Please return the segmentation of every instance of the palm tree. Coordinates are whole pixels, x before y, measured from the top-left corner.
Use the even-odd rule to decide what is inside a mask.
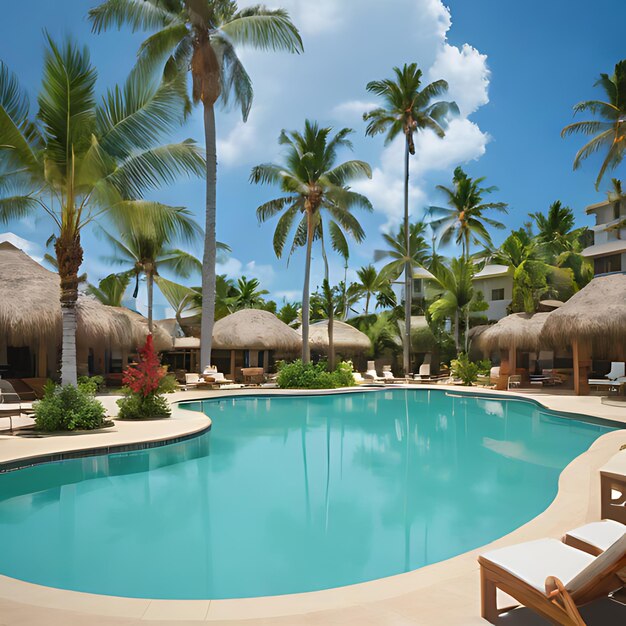
[[[112,26],[130,25],[133,30],[152,30],[156,31],[143,42],[138,53],[139,65],[155,68],[164,68],[164,76],[191,74],[193,102],[202,104],[203,109],[206,152],[206,218],[202,278],[201,364],[211,363],[212,330],[214,322],[216,278],[216,205],[217,163],[215,105],[219,102],[224,106],[234,104],[240,107],[243,120],[247,120],[253,100],[252,82],[237,54],[235,46],[245,45],[264,50],[285,50],[291,52],[302,52],[301,37],[284,9],[269,9],[260,4],[239,9],[233,0],[147,0],[140,2],[133,0],[105,0],[102,4],[90,10],[89,15],[94,31],[100,32]]]
[[[383,233],[383,238],[388,247],[384,250],[376,250],[374,256],[376,261],[387,258],[391,259],[381,270],[380,274],[386,276],[392,281],[397,279],[408,265],[411,277],[417,267],[424,267],[430,259],[430,248],[424,236],[426,225],[422,222],[417,222],[409,225],[408,248],[405,226],[401,224],[397,233]],[[407,293],[411,294],[411,288]]]
[[[159,212],[139,207],[132,214],[126,213],[112,216],[113,233],[101,228],[102,233],[114,250],[114,256],[106,257],[108,261],[127,267],[135,276],[135,287],[132,298],[137,298],[140,277],[145,276],[147,286],[148,322],[149,332],[153,330],[153,315],[154,283],[160,281],[160,271],[167,270],[179,277],[186,278],[194,271],[201,272],[201,262],[191,254],[174,246],[179,243],[192,244],[200,239],[202,231],[186,208],[161,205]]]
[[[465,353],[468,348],[470,313],[479,310],[486,310],[486,303],[478,301],[478,295],[474,290],[472,279],[476,268],[471,260],[464,257],[462,258],[454,258],[448,263],[444,263],[438,260],[429,266],[429,271],[433,274],[435,283],[439,291],[436,298],[429,308],[429,313],[432,319],[436,323],[446,318],[453,320],[455,346],[458,354],[460,350],[460,318],[465,317]]]
[[[604,159],[595,182],[596,191],[606,171],[614,168],[621,163],[624,155],[624,147],[626,143],[626,58],[616,64],[612,76],[602,73],[594,85],[601,87],[607,100],[590,100],[581,102],[574,106],[574,114],[581,112],[588,112],[599,119],[576,122],[569,125],[562,130],[561,136],[565,137],[574,134],[582,134],[588,136],[593,136],[576,154],[573,165],[573,169],[578,169],[583,161],[591,155],[601,151],[604,153]]]
[[[267,290],[259,289],[260,284],[257,278],[247,279],[244,275],[238,279],[236,286],[233,289],[232,297],[234,297],[233,310],[237,310],[249,308],[260,308],[266,303],[263,297],[269,293]]]
[[[254,167],[250,178],[253,183],[277,184],[286,195],[267,202],[257,208],[257,218],[261,223],[283,212],[275,228],[273,240],[274,250],[278,259],[282,256],[287,239],[296,222],[289,257],[299,248],[304,246],[306,250],[302,306],[302,359],[305,364],[310,361],[309,336],[310,273],[312,247],[315,239],[323,239],[325,229],[329,232],[332,248],[346,258],[348,246],[344,231],[357,242],[361,242],[366,235],[352,211],[353,207],[372,211],[372,206],[367,198],[351,190],[348,185],[351,181],[371,176],[370,166],[363,161],[350,160],[337,165],[337,150],[342,147],[353,148],[348,138],[353,130],[344,128],[331,137],[332,128],[320,128],[317,123],[306,120],[304,133],[282,131],[278,143],[288,146],[284,165],[268,163]],[[323,212],[330,217],[327,230],[323,224]]]
[[[394,67],[395,80],[387,79],[367,83],[367,90],[383,99],[384,106],[365,113],[363,119],[368,122],[366,133],[369,137],[386,132],[385,143],[389,143],[401,134],[405,136],[404,165],[404,217],[405,249],[409,249],[409,155],[415,154],[414,133],[429,129],[441,138],[445,135],[443,124],[447,115],[459,113],[457,104],[451,102],[433,101],[448,90],[448,83],[444,80],[437,80],[421,89],[422,72],[414,62],[401,68]],[[409,375],[410,359],[410,336],[411,302],[407,295],[405,302],[405,320],[404,365],[405,374]],[[411,267],[407,261],[404,269],[406,294],[410,294],[412,277]]]
[[[623,217],[622,212],[622,203],[626,198],[626,194],[622,189],[622,183],[620,179],[614,178],[612,180],[612,188],[607,193],[608,200],[613,206],[615,219],[619,220],[618,222],[607,227],[607,230],[612,231],[616,231],[616,237],[620,240],[621,236],[620,232],[626,225],[626,217]]]
[[[294,303],[284,302],[284,303],[278,312],[277,317],[286,324],[292,326],[298,320],[300,307],[298,303]]]
[[[456,244],[462,246],[462,254],[465,259],[469,259],[471,244],[480,244],[487,248],[492,248],[492,243],[486,225],[499,229],[505,229],[504,224],[484,216],[485,211],[493,209],[502,212],[507,213],[507,204],[502,202],[484,202],[483,196],[498,190],[495,186],[484,188],[480,186],[486,178],[473,179],[466,174],[461,167],[457,167],[454,172],[452,188],[441,185],[436,186],[446,196],[449,208],[430,206],[429,211],[434,218],[430,223],[433,230],[438,236],[441,243],[448,243],[454,236]]]
[[[357,270],[357,275],[359,280],[356,284],[361,293],[366,298],[364,315],[368,316],[370,300],[372,296],[376,296],[377,305],[385,305],[395,306],[395,296],[392,291],[390,282],[387,274],[376,270],[374,266],[370,264]]]
[[[589,259],[582,256],[585,238],[588,232],[586,227],[574,228],[575,220],[573,211],[569,207],[565,207],[558,200],[550,205],[547,216],[540,213],[529,214],[539,230],[535,238],[547,264],[572,271],[577,288],[583,288],[593,277],[593,267]]]
[[[102,303],[109,306],[122,307],[123,298],[131,279],[131,272],[124,272],[117,274],[113,273],[100,280],[97,286],[89,284],[85,292],[92,295]]]
[[[192,140],[166,145],[159,145],[161,138],[179,126],[184,116],[184,91],[179,80],[156,84],[140,71],[132,72],[125,85],[108,91],[100,103],[96,103],[96,69],[91,65],[88,49],[79,48],[69,41],[59,46],[48,37],[44,57],[43,79],[38,98],[39,109],[36,117],[31,117],[28,97],[5,64],[0,63],[0,173],[3,181],[0,200],[0,219],[7,222],[41,210],[56,224],[55,249],[60,278],[63,331],[61,377],[63,384],[76,382],[76,305],[78,293],[78,273],[83,257],[81,230],[103,212],[112,215],[135,212],[139,208],[159,210],[159,203],[140,200],[145,192],[174,181],[184,174],[202,174],[206,168],[201,152]]]
[[[572,210],[557,200],[550,205],[546,216],[539,212],[529,214],[538,229],[536,237],[538,242],[551,258],[555,258],[561,253],[575,249],[580,239],[587,229],[583,228],[575,229],[575,217]]]

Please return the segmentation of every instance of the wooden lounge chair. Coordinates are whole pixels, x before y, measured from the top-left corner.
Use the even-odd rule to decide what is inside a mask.
[[[512,375],[508,377],[507,386],[507,390],[510,390],[514,388],[521,388],[522,380],[522,379],[521,375]]]
[[[563,542],[573,547],[586,552],[594,556],[597,556],[608,549],[626,533],[626,525],[611,519],[607,519],[602,521],[592,522],[568,532],[563,538]]]
[[[597,557],[554,539],[545,539],[523,543],[489,552],[479,557],[481,580],[481,616],[492,624],[496,624],[500,614],[516,607],[497,608],[496,594],[498,589],[513,597],[520,603],[553,623],[563,626],[586,626],[577,608],[621,588],[624,584],[617,573],[626,566],[626,533]]]
[[[0,417],[9,417],[9,431],[13,432],[13,417],[19,417],[23,415],[32,415],[33,411],[31,402],[24,402],[17,392],[16,392],[11,383],[4,379],[0,379]]]
[[[378,375],[375,366],[375,361],[367,361],[367,370],[364,376],[365,379],[377,381],[381,382],[384,381],[384,378]]]

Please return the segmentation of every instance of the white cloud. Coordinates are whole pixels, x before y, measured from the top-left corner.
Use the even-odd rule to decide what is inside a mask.
[[[4,233],[0,233],[0,242],[8,242],[20,249],[40,264],[42,261],[44,252],[40,244],[23,238],[11,232]]]
[[[280,305],[284,299],[287,302],[296,302],[301,300],[302,296],[302,290],[281,290],[276,292],[275,291],[273,295]]]
[[[230,255],[224,262],[217,264],[216,269],[218,274],[225,274],[230,278],[237,279],[242,276],[249,278],[257,278],[260,282],[262,288],[268,288],[273,282],[275,275],[275,271],[273,266],[268,264],[259,264],[253,260],[245,264],[240,260]]]
[[[448,82],[449,88],[446,98],[455,101],[458,105],[463,116],[469,115],[477,110],[481,106],[489,102],[488,91],[490,72],[487,66],[487,57],[468,44],[464,44],[461,49],[444,43],[428,73],[429,81],[444,79]]]
[[[317,0],[313,2],[312,0],[283,0],[279,5],[288,11],[292,20],[298,27],[302,35],[316,35],[325,33],[336,32],[342,27],[346,14],[346,6],[349,2],[334,0]]]
[[[258,135],[257,128],[252,120],[249,117],[248,122],[238,121],[224,139],[217,138],[217,147],[218,161],[219,165],[232,166],[237,166],[250,163],[255,160],[252,156],[254,147],[258,144]]]
[[[350,100],[336,105],[332,110],[332,115],[339,119],[351,122],[362,120],[362,114],[379,106],[377,103],[360,100]]]

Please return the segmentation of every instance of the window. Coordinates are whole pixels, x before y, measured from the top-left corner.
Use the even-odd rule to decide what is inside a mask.
[[[422,291],[422,279],[413,279],[413,293],[421,293]]]
[[[621,254],[615,254],[609,256],[594,258],[594,274],[597,275],[615,272],[622,272]]]
[[[505,296],[504,295],[504,288],[500,288],[496,289],[492,289],[491,294],[491,300],[494,301],[499,301],[504,300]]]

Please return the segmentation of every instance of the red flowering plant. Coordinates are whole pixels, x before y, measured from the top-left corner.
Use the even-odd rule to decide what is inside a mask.
[[[124,398],[118,400],[119,411],[118,418],[123,419],[139,419],[169,417],[170,409],[166,400],[159,392],[161,381],[166,375],[167,371],[166,367],[161,366],[159,356],[154,348],[153,337],[149,334],[143,347],[138,350],[138,363],[129,365],[124,372],[122,381],[126,389]]]

